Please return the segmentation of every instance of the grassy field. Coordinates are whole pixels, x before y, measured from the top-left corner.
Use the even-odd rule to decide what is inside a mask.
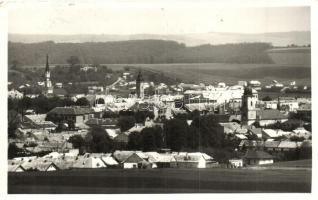
[[[161,73],[174,79],[179,79],[184,82],[189,82],[198,83],[202,82],[208,84],[214,84],[220,82],[225,82],[229,84],[236,84],[240,80],[247,80],[258,79],[264,84],[268,84],[272,82],[272,80],[277,80],[286,84],[293,80],[302,85],[311,85],[311,75],[310,64],[238,64],[212,63],[184,63],[182,64],[103,64],[114,70],[121,70],[126,66],[131,66],[137,68],[139,68],[157,73]],[[23,66],[25,69],[45,67],[44,66]],[[51,65],[53,68],[54,64]]]
[[[300,168],[311,168],[312,166],[312,161],[311,159],[308,159],[304,160],[299,160],[291,161],[277,162],[269,165],[265,165],[268,166],[277,167],[277,168],[281,167],[285,167]]]
[[[214,84],[220,82],[225,82],[229,84],[236,84],[240,80],[250,80],[255,79],[259,80],[264,84],[268,84],[272,82],[272,80],[277,80],[286,84],[293,80],[297,81],[297,84],[310,85],[311,81],[311,74],[310,65],[287,65],[265,64],[235,64],[213,63],[196,63],[192,64],[136,64],[132,65],[120,64],[110,64],[106,66],[114,69],[123,68],[123,66],[132,66],[146,70],[159,73],[163,73],[174,79],[178,78],[185,82],[191,82],[198,83],[202,82],[208,84]]]
[[[36,193],[44,193],[48,194],[53,193],[217,193],[222,192],[226,193],[237,192],[271,192],[275,193],[280,192],[295,192],[304,193],[311,192],[311,170],[283,170],[279,169],[267,170],[227,169],[216,168],[218,169],[162,169],[140,170],[136,169],[130,170],[115,169],[95,170],[83,170],[79,171],[73,170],[67,171],[45,172],[9,173],[8,180],[8,194],[21,193],[25,194]]]

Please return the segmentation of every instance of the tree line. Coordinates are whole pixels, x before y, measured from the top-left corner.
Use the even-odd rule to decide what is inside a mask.
[[[233,44],[211,45],[210,44],[193,47],[187,47],[183,44],[174,41],[154,40],[138,40],[134,41],[107,42],[89,43],[61,43],[47,42],[26,44],[9,42],[8,52],[9,58],[9,66],[15,66],[17,62],[21,65],[28,65],[41,64],[45,63],[45,54],[49,52],[51,63],[55,63],[64,64],[70,56],[78,56],[80,63],[97,63],[120,64],[124,63],[133,64],[139,64],[143,63],[147,64],[160,63],[211,63],[215,62],[222,63],[273,63],[265,50],[272,48],[271,44],[265,43],[245,43]]]

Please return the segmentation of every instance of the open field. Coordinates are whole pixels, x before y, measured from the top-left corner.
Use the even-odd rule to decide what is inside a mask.
[[[286,84],[293,80],[302,85],[311,85],[311,72],[310,65],[287,65],[265,64],[235,64],[213,63],[194,63],[192,64],[118,64],[108,64],[107,66],[114,69],[123,68],[123,66],[131,66],[154,72],[161,73],[175,79],[177,78],[184,82],[189,82],[198,83],[202,82],[208,84],[214,84],[220,82],[225,82],[229,84],[236,84],[240,80],[250,80],[255,79],[259,80],[264,84],[268,84],[272,82],[272,80],[276,80]]]
[[[277,167],[277,168],[281,167],[285,167],[300,168],[311,168],[312,166],[312,161],[311,159],[308,159],[304,160],[299,160],[291,161],[277,162],[269,165],[265,165],[268,166]]]
[[[285,65],[283,64],[236,64],[214,63],[181,63],[179,64],[102,64],[114,70],[122,70],[125,66],[129,66],[157,73],[164,73],[164,75],[174,79],[179,79],[184,82],[189,82],[198,83],[202,82],[208,84],[214,84],[220,82],[225,82],[228,84],[236,84],[240,80],[250,80],[255,79],[259,80],[264,84],[268,84],[272,82],[272,80],[276,80],[286,84],[293,80],[294,80],[301,85],[311,85],[311,73],[310,64]],[[23,66],[24,69],[40,68],[44,68],[44,65],[39,66]],[[54,67],[54,63],[50,66]]]
[[[130,170],[114,169],[86,170],[78,170],[47,172],[9,173],[8,180],[8,193],[69,193],[191,193],[246,192],[292,192],[303,193],[311,192],[311,169],[295,170],[281,170],[283,169],[267,170],[233,169],[226,169],[216,168],[214,169],[158,169],[142,170],[134,169]]]

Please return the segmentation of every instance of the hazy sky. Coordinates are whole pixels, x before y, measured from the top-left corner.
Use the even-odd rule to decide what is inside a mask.
[[[204,33],[211,32],[255,33],[294,31],[305,31],[310,30],[310,7],[278,7],[258,8],[252,7],[246,8],[215,7],[199,4],[195,6],[172,6],[164,7],[152,5],[153,6],[111,6],[79,7],[81,6],[47,7],[40,6],[34,7],[16,7],[9,10],[9,33],[40,34],[137,34],[141,33],[160,34]]]

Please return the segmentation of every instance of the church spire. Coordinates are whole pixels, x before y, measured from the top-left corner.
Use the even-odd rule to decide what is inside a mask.
[[[48,53],[46,56],[46,72],[49,72],[49,63],[48,58],[49,60]]]

